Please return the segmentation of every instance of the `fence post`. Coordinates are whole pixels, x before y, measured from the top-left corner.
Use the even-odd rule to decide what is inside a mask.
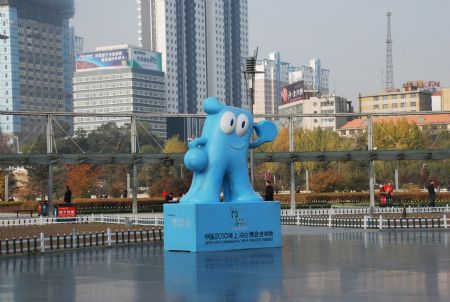
[[[444,228],[447,229],[447,216],[445,213],[443,216],[444,224]]]
[[[42,253],[45,252],[45,239],[44,234],[42,231],[40,234],[40,248]]]
[[[296,217],[296,225],[299,226],[300,222],[299,212],[297,210]]]
[[[366,215],[364,215],[363,218],[363,227],[365,231],[367,228],[367,220],[368,216]]]
[[[72,239],[71,237],[72,243],[72,247],[76,247],[76,230],[74,227],[72,233]]]
[[[107,243],[109,247],[110,247],[112,243],[111,238],[111,230],[109,227],[107,230]]]
[[[379,217],[379,229],[381,230],[383,227],[383,219],[381,214]]]
[[[330,214],[328,218],[328,227],[331,228],[332,226],[332,215]]]

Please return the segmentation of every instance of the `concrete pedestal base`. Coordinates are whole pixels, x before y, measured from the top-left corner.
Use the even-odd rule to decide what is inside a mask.
[[[273,202],[228,203],[208,204],[164,204],[164,249],[170,251],[185,251],[194,252],[260,248],[281,247],[280,203]]]

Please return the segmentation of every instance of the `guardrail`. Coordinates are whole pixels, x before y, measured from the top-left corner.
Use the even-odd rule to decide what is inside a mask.
[[[380,229],[399,229],[432,228],[440,228],[447,229],[450,224],[450,220],[445,213],[443,217],[431,218],[426,217],[424,218],[387,218],[380,215],[377,217],[373,217],[365,215],[361,218],[353,217],[348,218],[336,217],[332,215],[324,216],[311,216],[289,215],[281,216],[281,223],[284,225],[309,226],[325,227],[332,228],[334,227],[345,228]]]
[[[163,232],[162,228],[154,229],[156,228],[141,230],[117,230],[113,233],[109,227],[106,232],[72,233],[46,237],[44,233],[40,233],[39,236],[28,237],[24,238],[0,239],[0,256],[4,255],[19,254],[32,254],[43,253],[51,251],[59,251],[91,247],[108,247],[141,243],[163,241]]]
[[[65,223],[97,223],[120,224],[132,225],[153,226],[163,226],[163,218],[157,217],[141,217],[132,215],[128,216],[102,215],[82,215],[75,218],[67,218],[45,217],[41,216],[37,217],[11,218],[6,218],[0,219],[0,227],[23,226],[43,225],[47,225]]]
[[[312,209],[296,209],[294,214],[290,209],[285,209],[281,210],[281,215],[284,216],[294,215],[305,216],[330,215],[368,215],[371,207],[332,207],[334,208]],[[411,207],[409,206],[404,208],[402,207],[374,207],[374,214],[401,214],[405,213],[409,214],[416,213],[443,213],[450,212],[450,208],[448,204],[444,207]]]

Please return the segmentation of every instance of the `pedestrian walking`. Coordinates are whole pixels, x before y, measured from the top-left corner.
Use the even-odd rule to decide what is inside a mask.
[[[429,197],[429,206],[431,207],[435,207],[436,194],[435,192],[434,181],[432,180],[431,179],[428,186],[427,186]]]
[[[66,186],[66,192],[64,194],[64,202],[70,204],[71,202],[72,197],[72,193],[69,186]]]
[[[266,186],[264,198],[265,201],[273,201],[274,193],[273,186],[272,186],[270,181],[266,181]]]

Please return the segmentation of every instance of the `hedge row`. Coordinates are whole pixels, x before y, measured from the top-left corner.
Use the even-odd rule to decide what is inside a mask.
[[[351,192],[353,193],[296,193],[296,200],[297,208],[328,208],[332,206],[369,206],[369,193]],[[132,208],[132,202],[131,198],[115,198],[111,199],[75,199],[74,202],[77,206],[77,210],[79,214],[100,213],[122,213],[131,212]],[[423,192],[395,192],[393,197],[394,205],[399,206],[428,206],[428,194]],[[28,201],[24,202],[0,202],[0,212],[13,212],[21,210],[37,210],[38,205],[38,201]],[[161,212],[164,199],[160,197],[154,197],[138,200],[138,210],[141,212]],[[438,192],[436,198],[436,206],[444,206],[450,202],[450,192]],[[290,195],[275,195],[275,200],[279,200],[284,208],[290,208]],[[55,201],[55,205],[62,205],[63,201]],[[375,196],[377,205],[379,200],[379,194]]]
[[[297,193],[295,199],[297,204],[302,205],[327,204],[362,204],[369,203],[370,197],[368,192],[354,192],[350,193]],[[394,192],[393,201],[397,203],[411,203],[413,204],[428,203],[428,193],[422,192]],[[436,195],[436,203],[445,203],[450,202],[450,192],[438,192]],[[285,195],[275,195],[275,199],[284,204],[286,203],[290,203],[290,194]],[[378,191],[375,195],[376,202],[380,201]]]
[[[72,202],[77,206],[77,212],[81,214],[92,213],[116,213],[131,212],[132,206],[132,200],[129,198],[117,198],[113,199],[76,199]],[[13,212],[23,210],[33,210],[37,211],[39,202],[35,201],[26,201],[22,202],[6,202],[0,203],[0,212]],[[165,199],[157,197],[150,199],[138,199],[138,209],[142,211],[161,211],[164,200]],[[58,206],[65,203],[62,201],[58,200],[53,203]]]

